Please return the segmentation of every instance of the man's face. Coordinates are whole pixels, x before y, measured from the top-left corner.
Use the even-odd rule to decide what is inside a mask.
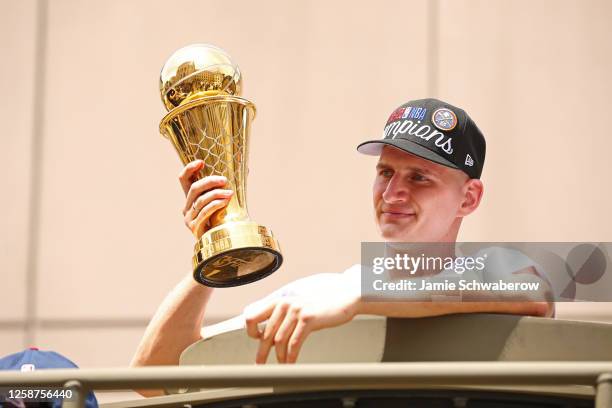
[[[376,221],[382,236],[386,241],[397,242],[446,242],[455,241],[461,219],[467,213],[461,206],[465,201],[469,177],[461,171],[437,164],[390,146],[384,146],[377,165],[373,193]]]

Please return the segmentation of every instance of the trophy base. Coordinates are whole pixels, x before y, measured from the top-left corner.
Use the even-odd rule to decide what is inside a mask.
[[[222,224],[204,233],[195,246],[195,253],[193,258],[194,270],[194,279],[204,285],[214,287],[228,287],[244,285],[261,279],[276,271],[281,265],[283,260],[278,243],[273,236],[270,230],[251,221],[239,221]]]

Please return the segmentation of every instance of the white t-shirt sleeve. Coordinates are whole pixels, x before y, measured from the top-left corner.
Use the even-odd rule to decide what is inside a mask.
[[[539,277],[550,284],[548,276],[545,270],[538,264],[526,255],[518,250],[500,247],[491,247],[479,251],[475,256],[482,256],[486,253],[487,257],[485,264],[486,266],[482,274],[483,281],[490,282],[502,280],[506,279],[514,273],[528,268],[533,267]]]
[[[486,267],[482,274],[482,280],[486,282],[502,281],[522,270],[529,268],[533,268],[537,276],[548,284],[554,300],[556,298],[553,287],[548,275],[543,267],[523,253],[517,250],[513,249],[498,247],[491,247],[479,251],[475,256],[479,256],[486,253],[487,255]],[[553,308],[552,318],[556,315],[556,308]]]

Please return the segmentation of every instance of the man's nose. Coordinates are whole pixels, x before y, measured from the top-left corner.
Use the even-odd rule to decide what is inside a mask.
[[[385,190],[382,195],[383,200],[388,203],[404,202],[408,201],[410,194],[408,186],[402,182],[401,178],[396,173],[392,176],[387,185]]]

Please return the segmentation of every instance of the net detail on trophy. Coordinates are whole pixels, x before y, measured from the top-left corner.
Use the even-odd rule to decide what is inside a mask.
[[[160,132],[171,141],[184,165],[196,159],[204,160],[204,166],[198,176],[221,175],[226,177],[228,182],[224,188],[232,189],[234,193],[225,209],[215,212],[210,218],[207,226],[194,232],[196,239],[193,261],[195,280],[207,286],[224,287],[243,285],[263,278],[278,269],[283,261],[279,246],[270,229],[249,219],[246,202],[246,182],[250,124],[255,115],[254,103],[240,97],[242,80],[240,70],[225,51],[212,45],[195,44],[180,49],[171,56],[162,69],[160,77],[160,90],[163,103],[169,112],[160,122]]]

